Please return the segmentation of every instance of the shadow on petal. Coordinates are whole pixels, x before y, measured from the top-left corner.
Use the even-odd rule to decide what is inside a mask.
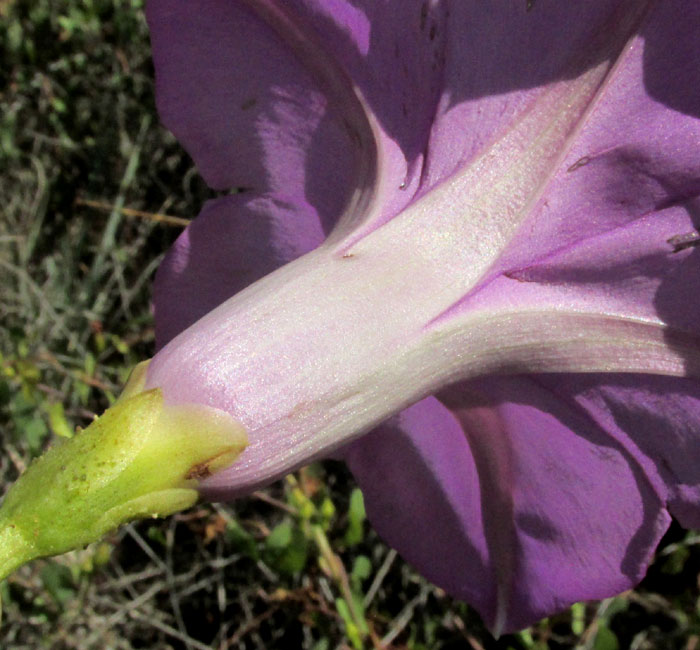
[[[424,400],[348,448],[347,459],[366,496],[369,516],[379,533],[425,575],[452,594],[475,605],[495,633],[520,629],[579,600],[608,597],[631,587],[643,577],[654,550],[670,521],[657,488],[633,453],[600,427],[575,400],[563,398],[530,377],[484,379],[452,387],[439,395],[446,407],[441,414],[435,400]],[[441,546],[426,544],[426,538],[416,539],[415,530],[424,531]],[[413,414],[429,406],[434,418],[420,418]]]

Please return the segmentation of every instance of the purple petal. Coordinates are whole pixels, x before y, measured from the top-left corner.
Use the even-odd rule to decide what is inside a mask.
[[[700,119],[700,95],[687,89],[700,86],[700,40],[694,37],[700,29],[700,5],[679,1],[656,4],[647,16],[641,36],[632,40],[621,54],[592,109],[587,113],[559,171],[554,175],[512,241],[504,249],[480,285],[449,310],[450,315],[483,309],[502,310],[500,318],[494,314],[493,323],[512,321],[514,311],[548,311],[551,326],[567,313],[585,316],[577,326],[583,337],[587,323],[615,319],[657,325],[672,355],[678,354],[681,372],[696,373],[698,365],[700,306],[696,298],[700,290],[699,251],[695,246],[700,225]],[[649,364],[648,372],[671,372],[670,363]],[[608,357],[610,370],[617,369],[612,348]],[[514,326],[512,333],[522,332],[523,326]],[[549,370],[567,370],[551,364]],[[628,370],[643,369],[630,363]],[[649,348],[654,348],[650,329]]]
[[[193,221],[177,240],[158,269],[154,286],[156,341],[159,349],[179,333],[230,297],[282,265],[313,249],[323,241],[324,235],[318,214],[311,206],[295,204],[281,196],[254,196],[244,193],[207,202],[197,219]]]
[[[357,87],[376,126],[375,135],[384,156],[383,179],[394,191],[384,187],[382,201],[381,217],[373,225],[391,217],[413,197],[424,193],[474,161],[543,98],[543,89],[564,80],[571,80],[608,59],[617,59],[627,39],[644,19],[648,3],[609,0],[581,3],[538,2],[534,11],[527,13],[526,4],[490,2],[471,3],[410,0],[400,3],[379,3],[372,0],[297,0],[284,3],[316,39],[325,52],[336,59]],[[258,5],[282,3],[259,0]]]
[[[167,0],[150,0],[147,8],[156,74],[156,94],[160,117],[190,152],[207,182],[216,189],[245,188],[258,192],[281,191],[294,202],[310,202],[330,224],[339,214],[360,181],[358,177],[360,161],[358,150],[363,141],[351,135],[357,119],[365,123],[351,89],[345,89],[346,98],[322,88],[322,81],[293,54],[288,43],[296,35],[289,33],[286,40],[245,3],[225,0],[200,0],[196,2],[174,2]],[[330,109],[331,102],[341,105]]]
[[[368,515],[377,532],[430,580],[473,605],[485,615],[495,610],[496,589],[482,523],[482,505],[479,496],[479,479],[473,457],[459,423],[435,397],[429,397],[410,407],[371,433],[343,449],[339,455],[347,462],[363,491]]]
[[[158,104],[164,120],[189,149],[209,182],[216,187],[242,186],[278,190],[302,195],[322,213],[337,216],[352,190],[374,191],[373,200],[363,203],[367,215],[352,215],[376,225],[394,216],[407,203],[477,158],[542,98],[542,87],[574,78],[608,58],[615,60],[626,40],[644,16],[645,3],[611,0],[583,3],[563,3],[541,0],[530,15],[521,4],[407,1],[398,6],[389,3],[306,0],[255,0],[237,3],[214,0],[184,3],[151,0],[148,7],[157,75]]]
[[[159,102],[164,118],[187,144],[212,184],[281,188],[292,201],[315,206],[327,232],[353,191],[368,194],[348,220],[366,219],[370,229],[482,155],[486,148],[549,100],[545,87],[562,79],[572,80],[608,58],[616,64],[595,95],[596,84],[581,95],[582,108],[595,104],[570,126],[577,138],[560,141],[553,153],[569,150],[561,170],[547,183],[545,193],[516,235],[513,224],[493,222],[494,235],[507,230],[515,234],[514,242],[490,241],[490,225],[480,235],[490,247],[507,246],[486,276],[506,273],[484,298],[523,294],[509,288],[509,279],[546,285],[564,267],[589,259],[592,248],[611,270],[606,277],[618,278],[619,254],[638,253],[627,263],[627,275],[636,272],[640,260],[656,254],[658,273],[634,293],[598,281],[599,302],[578,281],[571,294],[532,295],[535,304],[568,305],[585,296],[589,312],[608,314],[612,306],[634,318],[678,313],[677,306],[685,305],[683,321],[698,322],[683,294],[695,291],[696,276],[659,286],[659,280],[678,259],[663,257],[675,248],[666,241],[692,233],[691,203],[700,179],[696,142],[700,139],[700,99],[679,82],[700,85],[700,72],[693,63],[697,40],[690,37],[700,18],[700,11],[679,0],[646,11],[644,3],[594,2],[584,4],[539,2],[530,15],[523,6],[403,3],[398,17],[396,7],[374,2],[276,2],[268,0],[240,4],[212,1],[183,4],[152,0],[149,6],[159,84]],[[376,176],[358,173],[355,157],[380,167]],[[466,282],[465,293],[451,313],[473,297],[473,286]],[[684,38],[668,38],[671,28],[682,22]],[[643,36],[624,42],[638,24],[644,24]],[[381,154],[373,164],[374,149],[367,142],[374,138]],[[503,218],[515,221],[524,215],[506,210]],[[636,229],[628,243],[620,228]],[[455,270],[470,261],[455,259]],[[431,207],[437,213],[444,213],[444,204]],[[334,125],[330,136],[323,125]]]
[[[627,589],[641,580],[655,547],[670,521],[661,500],[640,464],[620,443],[603,432],[591,419],[528,379],[495,380],[466,385],[443,396],[453,414],[432,399],[402,413],[397,420],[351,446],[346,456],[365,494],[368,513],[378,531],[426,576],[456,596],[474,604],[495,632],[516,630],[580,600],[602,598]]]
[[[574,408],[585,410],[596,423],[622,444],[638,461],[665,499],[671,513],[687,528],[700,527],[700,476],[697,469],[700,464],[700,435],[697,424],[700,419],[700,382],[680,378],[636,375],[565,375],[553,377],[541,376],[538,381],[561,399],[566,401]]]
[[[636,251],[640,259],[649,252],[674,252],[666,240],[698,228],[698,197],[700,193],[700,119],[700,94],[688,90],[700,85],[700,40],[695,37],[700,29],[700,5],[682,0],[653,4],[640,35],[631,40],[620,55],[593,107],[585,117],[560,169],[553,177],[518,235],[501,257],[498,266],[499,271],[523,270],[527,276],[530,266],[553,264],[577,251],[580,259],[598,246],[612,244],[597,257],[606,257],[609,267],[623,256],[629,260]],[[649,232],[646,243],[637,231],[629,245],[647,250],[631,251],[625,245],[623,232],[644,229]],[[600,259],[589,264],[589,271],[597,269]],[[662,220],[665,226],[654,228],[651,224]]]

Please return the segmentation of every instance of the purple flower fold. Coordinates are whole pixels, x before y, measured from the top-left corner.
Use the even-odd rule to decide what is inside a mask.
[[[216,190],[245,190],[210,202],[168,253],[155,279],[157,354],[149,367],[147,386],[161,387],[168,402],[197,402],[228,411],[247,428],[250,445],[234,465],[204,482],[204,496],[230,499],[313,459],[334,453],[344,456],[365,493],[368,512],[379,533],[432,581],[474,605],[495,632],[517,629],[579,600],[606,597],[638,582],[672,514],[687,526],[700,526],[700,235],[700,5],[692,0],[608,0],[513,2],[453,0],[152,0],[148,4],[160,115],[193,157],[206,181]]]

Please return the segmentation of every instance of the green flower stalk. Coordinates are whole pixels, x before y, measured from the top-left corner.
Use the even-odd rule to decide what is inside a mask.
[[[0,578],[4,578],[21,565],[36,558],[58,554],[87,545],[125,522],[140,518],[166,516],[193,505],[198,499],[197,487],[200,480],[231,464],[248,443],[244,428],[224,411],[200,405],[167,405],[160,389],[143,390],[146,363],[138,366],[120,399],[100,417],[71,439],[59,441],[29,467],[7,494],[0,512]]]

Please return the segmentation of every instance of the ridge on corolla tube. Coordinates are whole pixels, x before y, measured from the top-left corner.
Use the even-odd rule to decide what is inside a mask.
[[[0,579],[32,559],[61,553],[87,545],[123,523],[140,518],[166,516],[193,505],[198,497],[197,487],[201,479],[231,464],[247,444],[245,430],[229,415],[217,409],[199,405],[167,405],[160,389],[143,390],[146,361],[137,367],[119,400],[100,417],[70,439],[59,441],[29,467],[8,492],[0,509]]]

